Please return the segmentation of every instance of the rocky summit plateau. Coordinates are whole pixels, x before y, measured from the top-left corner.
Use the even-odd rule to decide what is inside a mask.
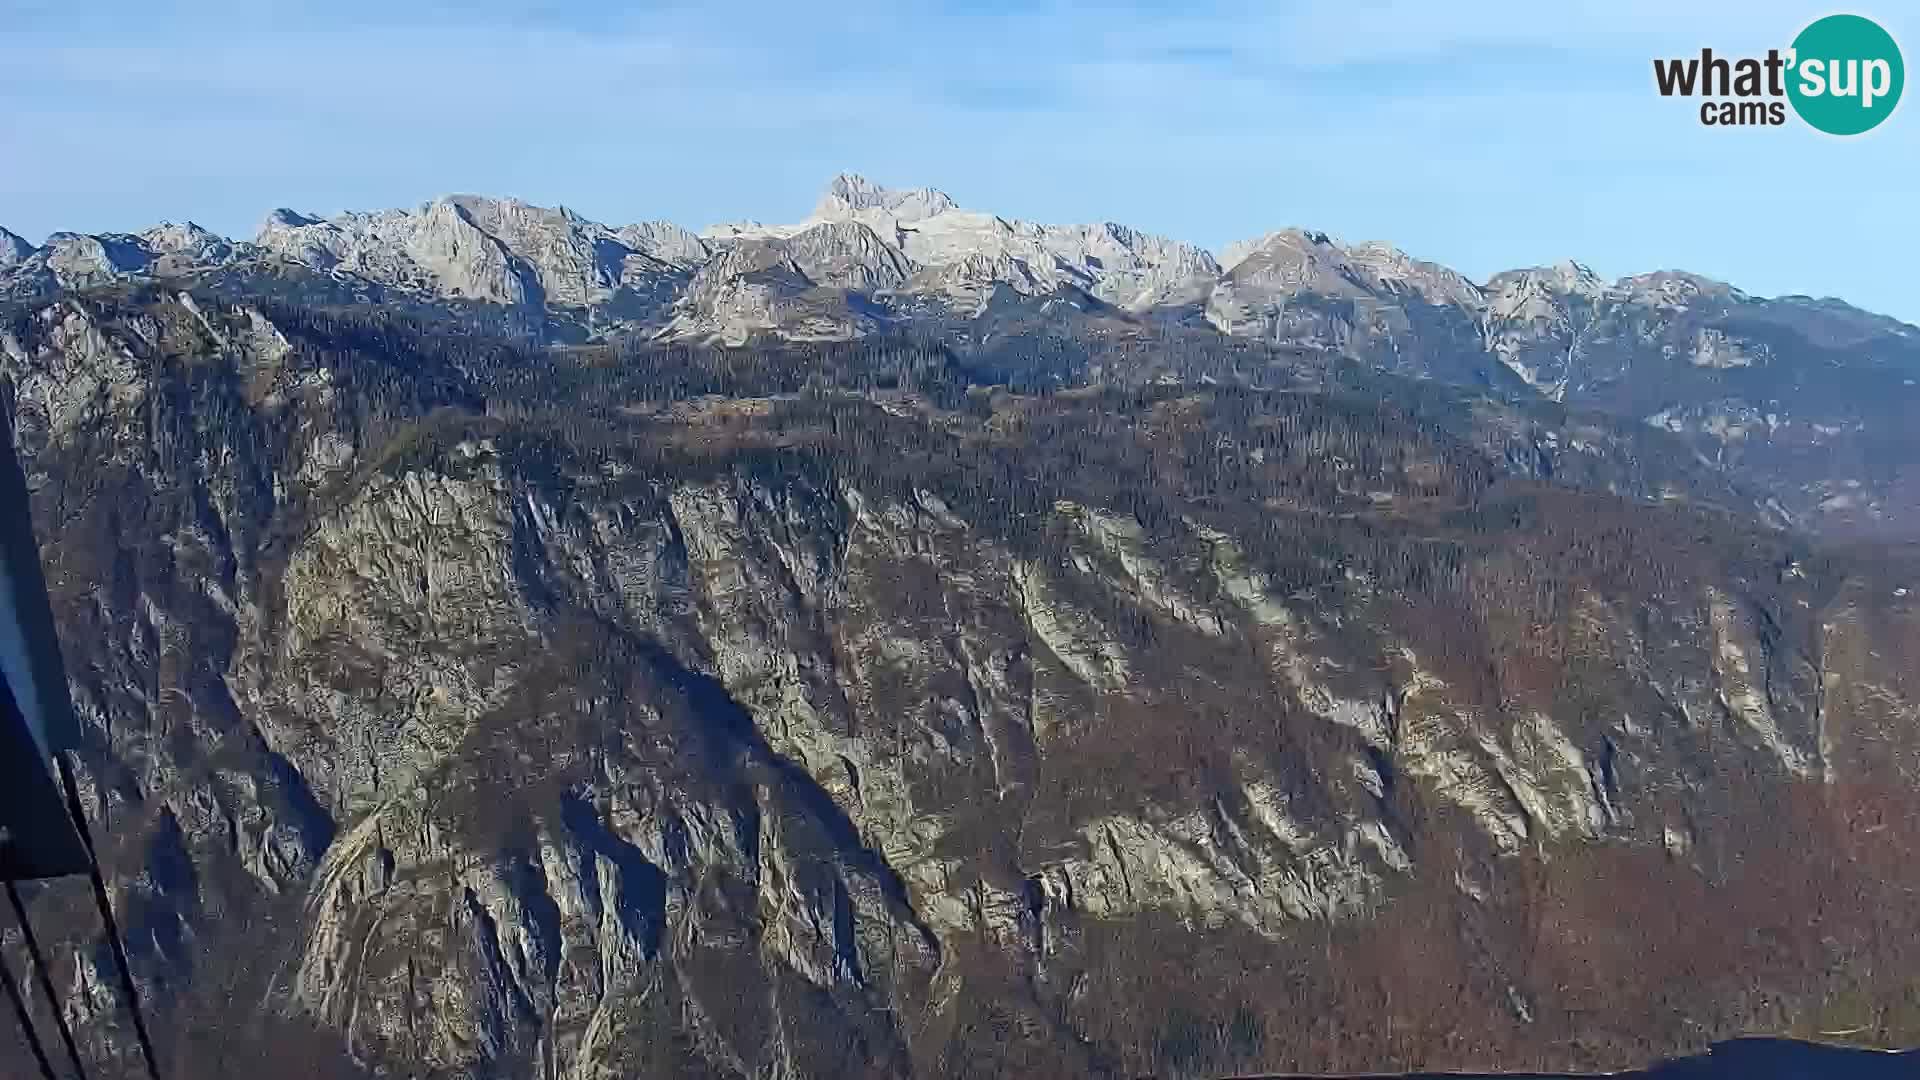
[[[1163,1076],[1635,1068],[1756,1033],[1903,1047],[1920,1038],[1920,442],[1920,330],[1830,299],[1763,298],[1681,271],[1603,281],[1575,262],[1472,279],[1389,247],[1288,228],[1215,252],[1118,225],[1034,225],[841,175],[799,224],[601,225],[570,211],[472,195],[332,218],[276,209],[248,242],[169,224],[136,234],[0,236],[0,391],[23,464],[83,742],[80,781],[167,1075],[457,1078]],[[83,881],[29,892],[61,1001],[96,1076],[138,1075],[139,1061]],[[26,1053],[0,1038],[0,1070],[26,1076]]]

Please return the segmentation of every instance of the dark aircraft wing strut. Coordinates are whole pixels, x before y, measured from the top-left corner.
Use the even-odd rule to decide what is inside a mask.
[[[9,395],[0,394],[0,881],[4,883],[42,992],[78,1080],[86,1080],[86,1070],[16,882],[87,873],[116,964],[120,983],[151,1080],[159,1080],[159,1070],[144,1021],[137,988],[94,849],[71,759],[79,738],[31,523],[29,491],[14,450]],[[58,1079],[34,1025],[23,988],[0,956],[0,979],[45,1080]]]

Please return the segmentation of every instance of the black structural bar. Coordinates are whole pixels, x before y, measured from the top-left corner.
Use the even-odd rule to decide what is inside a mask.
[[[0,669],[0,879],[9,880],[77,875],[86,869],[87,853],[71,822],[55,775],[15,692],[12,675]],[[0,624],[0,640],[11,628]],[[0,505],[0,517],[8,512]]]
[[[101,875],[96,851],[86,821],[69,757],[65,752],[54,755],[66,794],[69,812],[88,854],[88,869],[98,909],[117,965],[121,983],[150,1079],[160,1080],[160,1072],[144,1020],[137,988],[105,884]]]
[[[67,815],[49,758],[77,744],[77,722],[74,716],[32,525],[29,491],[14,450],[6,381],[0,378],[0,879],[46,878],[80,874],[86,870],[87,852]]]
[[[36,1031],[26,1002],[9,966],[5,962],[4,955],[0,953],[0,980],[4,985],[7,995],[12,1005],[26,1041],[39,1067],[43,1080],[58,1080]]]
[[[57,990],[52,981],[50,968],[30,923],[28,912],[13,881],[5,881],[5,889],[21,930],[37,980],[46,999],[76,1076],[85,1079],[86,1072]]]

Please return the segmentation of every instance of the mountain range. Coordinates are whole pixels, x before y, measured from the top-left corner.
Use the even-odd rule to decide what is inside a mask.
[[[760,341],[830,341],[909,331],[978,347],[1039,326],[1080,346],[1116,339],[1212,334],[1362,362],[1383,370],[1614,413],[1690,436],[1699,453],[1755,478],[1782,520],[1831,532],[1893,536],[1915,527],[1920,439],[1904,420],[1920,409],[1920,329],[1831,300],[1755,297],[1701,276],[1668,270],[1606,282],[1576,262],[1503,272],[1482,283],[1377,242],[1348,246],[1320,232],[1288,228],[1230,245],[1220,254],[1116,224],[1045,226],[964,209],[935,188],[889,189],[852,174],[833,178],[807,220],[786,226],[731,222],[696,232],[662,221],[616,226],[514,200],[453,194],[414,209],[315,217],[285,209],[272,211],[252,241],[227,240],[197,226],[164,224],[137,234],[55,233],[39,248],[0,228],[0,297],[25,298],[124,280],[229,277],[245,292],[292,267],[324,276],[293,287],[303,301],[422,306],[461,304],[486,311],[503,331],[546,342],[627,338],[743,346]]]
[[[1757,297],[1681,272],[1603,282],[1573,263],[1473,281],[1390,249],[1289,229],[1215,254],[1117,226],[1038,226],[961,210],[948,196],[841,177],[798,225],[610,226],[508,200],[450,196],[418,209],[320,217],[279,210],[244,244],[189,226],[0,244],[0,400],[19,448],[82,738],[77,774],[168,1076],[492,1078],[1231,1075],[1431,1069],[1622,1070],[1754,1032],[1895,1046],[1920,1042],[1920,678],[1920,446],[1915,329],[1832,301]],[[94,1076],[135,1075],[139,1064],[84,881],[28,889],[60,1002]],[[25,1056],[0,1040],[0,1070],[26,1075]]]

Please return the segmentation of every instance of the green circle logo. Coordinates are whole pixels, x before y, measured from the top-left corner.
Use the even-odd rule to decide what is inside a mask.
[[[1904,68],[1897,44],[1889,33],[1873,21],[1857,15],[1841,14],[1824,17],[1807,26],[1794,40],[1787,94],[1796,113],[1811,126],[1828,134],[1848,136],[1864,133],[1884,121],[1896,108],[1904,85]]]

